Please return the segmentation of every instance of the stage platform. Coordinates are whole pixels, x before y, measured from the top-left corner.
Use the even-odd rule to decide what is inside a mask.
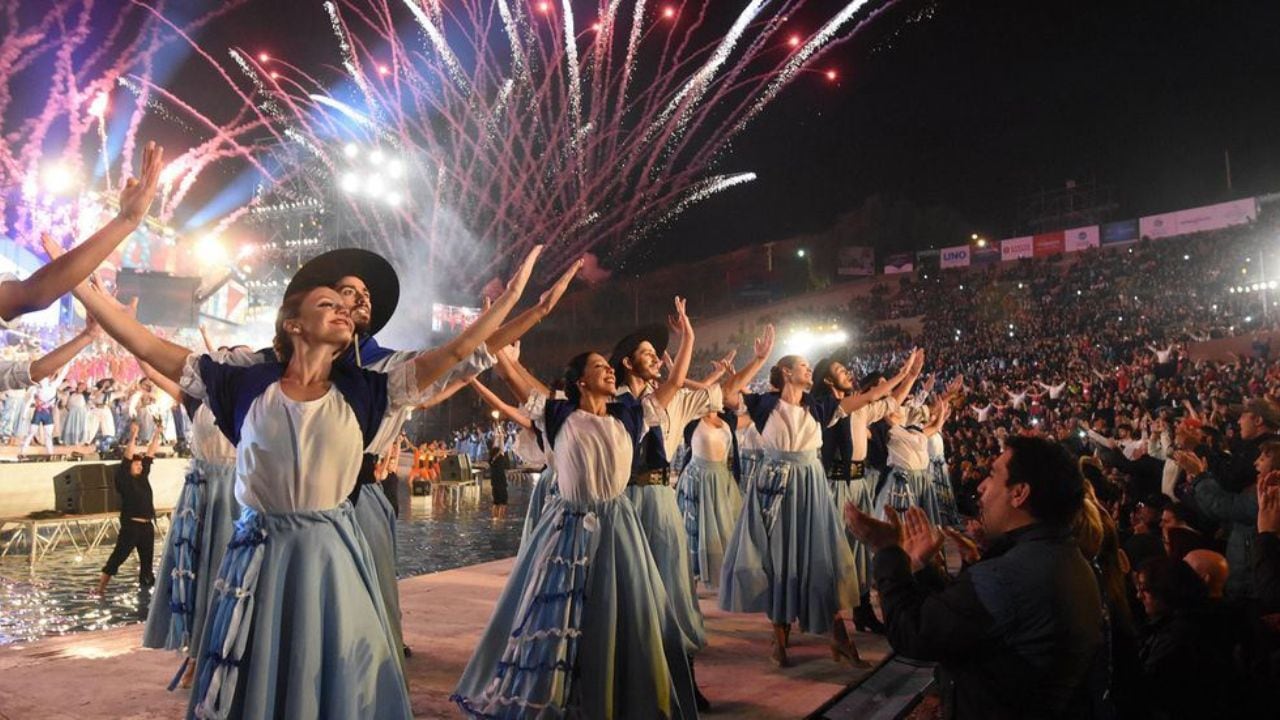
[[[120,461],[85,460],[79,461],[54,460],[50,461],[18,462],[6,461],[0,462],[0,518],[22,517],[34,512],[48,511],[55,509],[54,477],[76,465],[91,463],[116,464]],[[153,464],[150,478],[156,507],[171,507],[175,505],[184,482],[189,460],[170,457],[158,457]]]
[[[186,691],[170,693],[164,689],[179,664],[175,653],[140,649],[141,624],[127,627],[43,640],[25,647],[0,649],[0,717],[12,720],[68,720],[122,718],[133,720],[170,720],[181,717],[186,705]],[[702,607],[707,616],[710,646],[698,657],[698,682],[715,706],[711,717],[759,719],[806,718],[869,673],[831,660],[826,638],[792,634],[791,668],[777,669],[768,661],[771,627],[763,616],[725,614],[716,609],[713,597],[703,597]],[[405,641],[415,650],[407,665],[414,712],[417,718],[460,718],[460,712],[447,700],[498,598],[514,559],[509,559],[401,580]],[[878,665],[888,656],[887,643],[879,636],[859,634],[855,637],[864,658]]]

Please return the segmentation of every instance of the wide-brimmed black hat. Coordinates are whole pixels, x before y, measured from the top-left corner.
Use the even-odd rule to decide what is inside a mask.
[[[303,265],[289,282],[285,292],[285,296],[320,286],[332,286],[343,277],[350,276],[358,277],[364,282],[370,293],[372,308],[367,334],[374,335],[387,324],[396,309],[400,292],[398,277],[392,265],[383,257],[375,253],[357,248],[344,248],[327,252],[315,257]]]
[[[649,342],[653,347],[656,353],[660,356],[666,351],[669,341],[669,331],[664,325],[654,324],[644,326],[622,338],[615,346],[609,360],[621,383],[623,370],[622,360],[632,355],[643,342]]]

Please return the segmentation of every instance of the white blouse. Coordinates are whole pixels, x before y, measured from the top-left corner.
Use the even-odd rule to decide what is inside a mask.
[[[723,397],[721,387],[716,383],[705,389],[694,390],[683,388],[679,389],[665,408],[658,405],[655,394],[651,388],[646,388],[641,397],[641,401],[645,406],[646,417],[656,417],[663,436],[664,449],[667,459],[672,459],[683,441],[684,430],[689,423],[710,413],[719,413],[723,408]],[[620,395],[629,393],[629,390],[624,390]]]
[[[728,425],[723,423],[718,427],[701,419],[697,425],[692,435],[691,450],[694,458],[713,462],[725,462],[732,446],[732,431]]]
[[[243,505],[263,512],[276,513],[330,509],[339,506],[350,494],[357,483],[364,447],[363,436],[355,414],[339,390],[333,386],[321,397],[307,402],[289,399],[276,381],[252,402],[240,429],[240,441],[236,448],[236,498]],[[403,363],[388,373],[388,415],[413,402],[416,391],[413,363]],[[179,385],[189,396],[204,400],[207,394],[198,369],[199,353],[188,356]]]
[[[928,437],[922,432],[909,430],[902,426],[898,425],[890,428],[888,440],[888,464],[893,467],[904,470],[915,471],[923,471],[929,468],[929,456],[927,447]]]
[[[813,451],[819,449],[822,443],[822,434],[820,426],[810,412],[803,407],[779,400],[776,408],[770,415],[761,434],[763,449],[785,452]]]
[[[758,431],[753,423],[748,423],[745,427],[737,431],[738,433],[739,450],[742,452],[761,451],[763,447],[761,437]]]
[[[192,420],[190,434],[190,444],[193,457],[198,460],[206,462],[226,465],[235,463],[236,457],[235,448],[217,426],[212,412],[206,403],[201,403]]]
[[[852,442],[852,461],[865,461],[867,457],[870,434],[870,425],[884,418],[899,407],[898,403],[894,397],[888,397],[868,404],[850,413],[850,431]]]
[[[556,479],[561,496],[569,502],[601,501],[611,499],[623,493],[630,479],[634,450],[634,441],[621,421],[609,415],[598,416],[581,410],[574,410],[560,427],[554,446]],[[534,392],[523,407],[531,419],[551,442],[545,424],[546,396]],[[646,411],[645,422],[649,428],[658,425],[659,419]]]
[[[496,359],[482,343],[469,357],[459,362],[437,380],[420,392],[416,391],[411,402],[386,415],[373,440],[365,450],[369,453],[380,456],[384,455],[398,439],[402,428],[415,406],[426,402],[440,393],[456,378],[474,377],[496,364]],[[365,365],[368,370],[386,374],[398,367],[408,363],[427,351],[394,351],[378,361]]]

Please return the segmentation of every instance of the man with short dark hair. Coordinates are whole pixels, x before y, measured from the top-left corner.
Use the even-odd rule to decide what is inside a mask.
[[[136,453],[138,427],[136,423],[132,428],[124,458],[117,468],[115,486],[121,498],[119,530],[115,547],[103,568],[96,590],[99,595],[104,593],[108,583],[132,551],[136,549],[139,560],[139,585],[144,588],[154,586],[153,557],[155,538],[154,522],[155,514],[152,490],[149,480],[149,474],[162,434],[163,425],[158,425],[153,433],[145,456]]]
[[[1211,465],[1218,483],[1229,492],[1238,492],[1253,484],[1257,478],[1254,464],[1259,454],[1259,447],[1267,441],[1280,440],[1280,405],[1266,398],[1257,398],[1240,405],[1230,405],[1230,411],[1238,416],[1239,438],[1232,446],[1230,453],[1220,456]]]
[[[905,526],[887,509],[889,522],[876,521],[850,505],[844,509],[852,532],[876,550],[872,571],[880,592],[890,643],[897,652],[922,660],[937,661],[948,718],[1025,718],[1092,717],[1103,703],[1102,604],[1096,577],[1077,546],[1069,527],[1083,506],[1084,486],[1075,462],[1059,444],[1042,438],[1014,436],[992,466],[992,474],[978,487],[983,531],[993,542],[984,557],[951,582],[935,561],[943,539],[918,507],[908,510]]]

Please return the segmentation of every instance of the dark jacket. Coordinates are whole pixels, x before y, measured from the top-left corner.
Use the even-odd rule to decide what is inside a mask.
[[[1253,548],[1253,578],[1255,595],[1262,613],[1267,614],[1280,612],[1280,535],[1273,533],[1258,533]]]
[[[890,642],[895,651],[913,658],[938,662],[946,718],[1090,718],[1104,689],[1088,677],[1106,677],[1098,668],[1103,661],[1103,619],[1100,591],[1092,570],[1068,531],[1034,524],[1006,535],[986,556],[951,582],[937,569],[928,568],[912,576],[908,555],[898,547],[888,549],[875,555],[872,570],[881,595]]]
[[[1227,597],[1234,599],[1252,599],[1255,595],[1252,568],[1253,547],[1257,536],[1256,524],[1258,509],[1256,493],[1252,486],[1242,491],[1229,491],[1222,486],[1211,473],[1205,473],[1196,479],[1193,488],[1194,499],[1199,510],[1207,517],[1221,524],[1228,532],[1225,556],[1228,562],[1229,572],[1225,590]]]

